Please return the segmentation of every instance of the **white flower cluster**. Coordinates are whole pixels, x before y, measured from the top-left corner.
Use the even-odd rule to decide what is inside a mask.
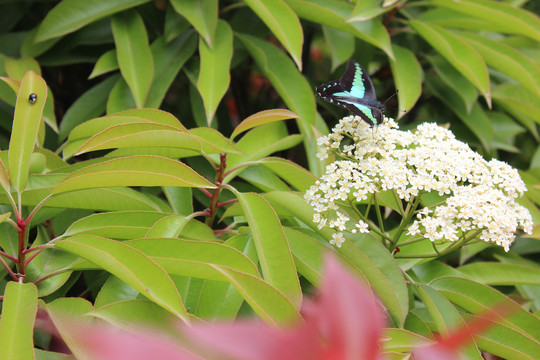
[[[433,208],[419,209],[416,220],[408,228],[410,235],[420,235],[433,241],[456,241],[469,232],[478,231],[481,240],[502,245],[507,252],[519,228],[527,233],[532,233],[532,219],[529,211],[514,201],[527,189],[516,170],[503,162],[496,160],[486,161],[466,144],[455,139],[452,132],[435,124],[422,124],[414,131],[399,131],[394,119],[385,119],[384,123],[375,128],[371,128],[357,116],[350,116],[342,119],[329,135],[318,139],[321,149],[317,156],[322,159],[334,152],[340,159],[327,166],[325,174],[306,192],[305,197],[316,212],[313,220],[318,224],[319,228],[328,227],[336,230],[331,243],[339,247],[344,240],[343,232],[369,232],[368,225],[363,221],[352,221],[340,204],[365,200],[371,194],[388,190],[394,190],[400,198],[409,202],[422,193],[434,191],[447,198],[442,204]]]

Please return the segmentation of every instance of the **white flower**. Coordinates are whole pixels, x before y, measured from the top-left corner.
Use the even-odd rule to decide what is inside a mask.
[[[436,242],[455,241],[477,230],[481,240],[497,244],[508,250],[518,229],[530,234],[532,230],[532,219],[530,213],[514,201],[525,192],[526,188],[517,171],[504,162],[497,160],[486,161],[466,144],[457,140],[450,131],[435,124],[423,123],[414,131],[400,131],[394,120],[385,118],[383,124],[371,129],[360,117],[350,116],[342,119],[329,135],[318,140],[321,154],[335,153],[338,160],[327,166],[326,172],[319,181],[306,192],[305,198],[320,216],[317,222],[320,227],[323,219],[330,219],[321,226],[333,228],[339,231],[333,237],[331,243],[339,247],[344,240],[343,231],[354,233],[370,231],[368,225],[350,212],[350,206],[369,199],[369,195],[384,191],[394,191],[400,199],[410,202],[424,193],[433,192],[443,197],[440,206],[421,208],[416,214],[416,219],[408,227],[408,235],[421,235]]]
[[[341,247],[342,244],[345,240],[343,233],[339,232],[337,233],[332,234],[332,240],[330,240],[330,244],[334,245],[338,247]]]
[[[358,233],[356,232],[365,233],[369,233],[369,225],[365,222],[361,220],[360,220],[355,224],[355,228],[354,228],[350,231],[354,234]]]

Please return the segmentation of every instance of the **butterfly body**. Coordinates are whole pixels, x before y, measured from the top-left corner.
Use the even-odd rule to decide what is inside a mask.
[[[330,82],[317,87],[317,97],[336,105],[347,109],[354,114],[359,116],[367,123],[371,126],[381,124],[384,118],[383,112],[386,106],[377,100],[374,88],[370,78],[366,71],[357,62],[350,60],[345,71],[340,80]]]

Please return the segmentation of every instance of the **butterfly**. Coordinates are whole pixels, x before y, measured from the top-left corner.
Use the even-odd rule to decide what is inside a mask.
[[[383,121],[384,117],[383,112],[385,109],[385,105],[377,100],[373,84],[369,76],[362,66],[353,60],[349,60],[346,70],[339,80],[333,81],[322,85],[316,88],[317,97],[331,103],[347,109],[354,114],[359,116],[367,123],[371,126],[380,125]]]

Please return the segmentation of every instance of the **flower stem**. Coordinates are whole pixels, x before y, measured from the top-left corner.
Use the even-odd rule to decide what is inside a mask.
[[[407,226],[409,226],[412,218],[414,215],[418,206],[419,206],[421,199],[421,194],[419,194],[411,204],[410,200],[407,204],[407,208],[404,210],[402,219],[396,233],[391,241],[391,244],[389,248],[390,251],[393,252],[397,246],[400,239]]]
[[[376,198],[376,194],[374,192],[373,197],[377,217],[379,225],[379,227],[383,233],[385,232],[384,228],[384,224],[381,213],[379,204],[378,203]]]

